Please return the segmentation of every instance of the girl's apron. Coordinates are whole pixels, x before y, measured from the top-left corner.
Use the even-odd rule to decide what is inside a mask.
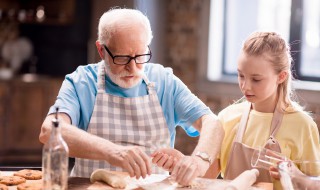
[[[157,96],[154,83],[150,82],[144,75],[143,79],[147,86],[148,95],[138,97],[120,97],[105,93],[105,64],[103,63],[99,65],[98,72],[98,91],[93,112],[87,132],[98,136],[108,140],[116,144],[124,146],[138,146],[149,155],[157,149],[165,147],[170,147],[170,137],[169,132],[164,115]],[[92,160],[79,158],[75,158],[75,165],[71,173],[71,176],[84,177],[89,177],[93,171],[99,168],[115,171],[125,171],[119,167],[111,166],[108,162],[101,160]],[[168,173],[153,164],[152,169],[152,173]]]
[[[238,130],[236,136],[232,145],[230,155],[227,164],[224,178],[232,180],[246,170],[252,169],[251,164],[251,158],[255,149],[246,145],[242,143],[243,136],[245,132],[247,122],[251,108],[251,102],[246,105],[245,111],[242,116],[240,121]],[[283,114],[284,113],[279,111],[279,103],[278,103],[274,112],[271,124],[270,136],[265,145],[264,144],[264,148],[270,149],[277,152],[281,153],[281,149],[279,144],[275,138],[277,132],[281,125]],[[258,169],[260,173],[259,178],[258,176],[257,182],[272,182],[268,170]]]

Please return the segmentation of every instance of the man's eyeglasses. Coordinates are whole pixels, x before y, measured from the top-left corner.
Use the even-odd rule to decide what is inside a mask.
[[[143,54],[134,56],[134,57],[127,55],[115,55],[115,57],[107,47],[106,45],[103,45],[105,49],[111,57],[113,59],[113,63],[117,65],[125,65],[129,63],[132,59],[136,61],[134,62],[137,64],[143,64],[149,62],[151,60],[152,54],[149,46],[148,45],[149,53],[147,54]]]

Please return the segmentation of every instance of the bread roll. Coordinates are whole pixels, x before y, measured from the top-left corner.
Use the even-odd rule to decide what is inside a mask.
[[[102,169],[96,169],[91,175],[90,179],[91,183],[93,183],[97,181],[100,181],[106,183],[112,187],[114,188],[118,188],[123,189],[125,188],[127,184],[124,178],[125,178],[125,176],[120,174],[115,173],[108,170]]]

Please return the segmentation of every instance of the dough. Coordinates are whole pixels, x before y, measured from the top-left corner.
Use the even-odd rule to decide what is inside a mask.
[[[123,189],[125,188],[127,184],[124,178],[125,178],[125,176],[120,174],[115,173],[108,170],[102,169],[96,169],[91,175],[90,179],[91,183],[93,183],[97,181],[101,181],[106,183],[109,185],[114,188],[118,188]]]
[[[189,185],[183,185],[179,184],[173,180],[172,180],[170,176],[169,178],[166,179],[168,179],[170,184],[174,187],[181,188],[197,189],[204,189],[206,188],[206,184],[203,182],[196,180],[196,179],[192,181]]]
[[[8,186],[4,185],[5,184],[0,184],[0,190],[8,190]]]

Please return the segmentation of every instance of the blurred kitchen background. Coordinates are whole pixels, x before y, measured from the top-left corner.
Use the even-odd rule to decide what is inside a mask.
[[[38,139],[40,127],[50,107],[54,101],[65,75],[75,70],[77,66],[99,61],[99,57],[96,51],[95,44],[99,17],[108,9],[115,6],[139,9],[149,17],[152,26],[154,37],[151,47],[153,54],[152,61],[173,68],[174,73],[200,98],[216,113],[239,98],[241,94],[237,84],[236,69],[236,59],[243,40],[252,32],[256,30],[274,30],[280,32],[290,42],[295,62],[294,66],[295,76],[299,81],[295,83],[299,100],[313,115],[316,122],[320,125],[320,0],[314,0],[204,0],[0,0],[0,7],[0,166],[40,166],[42,145]],[[178,126],[175,147],[186,154],[191,154],[198,138],[189,138]]]

